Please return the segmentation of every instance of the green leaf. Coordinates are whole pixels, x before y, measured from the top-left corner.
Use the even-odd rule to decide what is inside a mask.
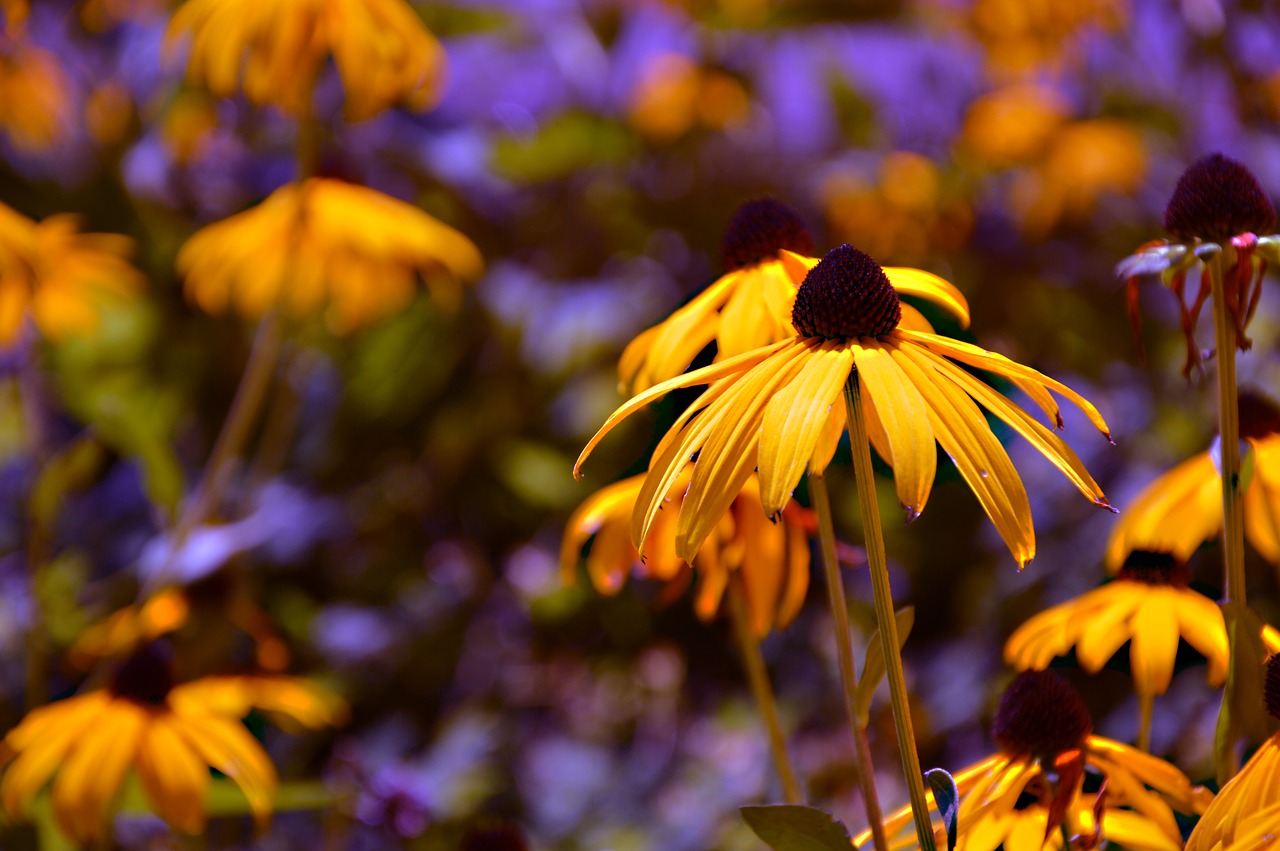
[[[775,851],[850,851],[852,843],[848,830],[843,824],[824,811],[812,807],[795,805],[744,806],[739,810],[747,823],[760,839]]]
[[[944,769],[935,768],[925,772],[925,778],[934,793],[937,809],[942,816],[946,827],[948,851],[953,851],[957,842],[959,801],[960,795],[953,777]]]
[[[1244,603],[1234,601],[1221,604],[1232,657],[1215,735],[1214,758],[1219,785],[1225,784],[1230,779],[1234,762],[1233,753],[1241,741],[1260,743],[1276,732],[1277,723],[1266,713],[1263,693],[1265,665],[1268,652],[1262,640],[1263,620]]]
[[[105,452],[101,444],[92,436],[85,436],[76,440],[58,452],[46,462],[33,488],[30,506],[32,519],[41,529],[48,530],[52,527],[65,495],[82,489],[93,481],[105,459]]]
[[[865,729],[869,721],[871,701],[875,691],[886,672],[881,639],[878,628],[869,638],[862,673],[855,690],[855,707],[859,724]],[[914,623],[914,606],[907,606],[897,612],[895,618],[897,623],[898,643],[900,649],[905,643]]]
[[[616,123],[585,113],[566,113],[547,122],[529,136],[510,136],[497,139],[492,150],[492,168],[499,175],[516,183],[537,183],[561,179],[590,168],[616,166],[634,155],[636,143],[630,132]]]
[[[282,783],[278,788],[271,809],[275,813],[324,809],[335,803],[342,797],[318,781],[295,781]],[[251,815],[251,810],[247,799],[234,781],[223,778],[210,780],[204,803],[206,813],[212,818]],[[124,785],[119,804],[118,814],[134,816],[153,812],[149,802],[135,776],[131,775]]]

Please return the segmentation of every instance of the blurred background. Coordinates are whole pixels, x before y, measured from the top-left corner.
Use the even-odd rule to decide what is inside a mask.
[[[459,0],[413,4],[448,52],[448,85],[438,109],[342,123],[340,84],[330,68],[319,83],[323,169],[412,202],[473,238],[488,267],[456,313],[442,312],[424,295],[403,313],[344,338],[306,329],[291,339],[281,395],[298,400],[298,432],[279,471],[245,497],[242,517],[202,531],[201,557],[183,560],[187,583],[224,573],[249,586],[288,644],[295,671],[320,676],[352,704],[350,724],[323,734],[263,733],[284,778],[320,778],[333,797],[325,808],[278,811],[270,833],[254,837],[243,819],[216,821],[201,846],[179,844],[151,817],[123,818],[116,835],[123,848],[520,848],[630,851],[761,848],[735,808],[781,798],[726,622],[699,622],[688,599],[635,580],[613,598],[561,582],[557,556],[566,517],[591,491],[642,468],[675,404],[663,403],[609,437],[576,483],[569,472],[580,447],[619,403],[615,360],[626,342],[719,275],[723,227],[742,201],[769,194],[799,209],[823,250],[850,241],[886,265],[920,266],[955,282],[973,305],[969,331],[932,312],[939,328],[1051,373],[1096,403],[1114,428],[1113,448],[1070,408],[1065,435],[1120,509],[1156,474],[1208,446],[1214,432],[1213,383],[1184,377],[1175,298],[1153,282],[1143,287],[1145,365],[1140,365],[1114,264],[1161,231],[1160,214],[1179,173],[1195,158],[1218,149],[1249,164],[1269,193],[1280,191],[1280,6],[1261,0]],[[0,43],[0,200],[30,216],[77,212],[89,229],[134,236],[149,297],[106,314],[97,338],[0,352],[0,616],[0,719],[6,730],[21,717],[23,639],[34,611],[20,544],[26,499],[40,466],[28,450],[33,411],[50,451],[92,435],[103,454],[61,508],[41,595],[51,645],[64,650],[86,626],[135,599],[156,565],[157,506],[174,506],[198,475],[243,369],[253,330],[235,317],[209,317],[186,304],[172,260],[196,228],[245,208],[294,176],[292,123],[275,112],[183,85],[180,62],[162,58],[166,0],[38,0],[23,40]],[[1091,506],[1041,457],[1014,438],[1008,444],[1031,493],[1040,554],[1022,574],[949,463],[922,518],[902,525],[888,477],[881,481],[895,596],[918,610],[905,655],[923,764],[958,769],[991,750],[987,728],[1006,670],[1002,642],[1030,614],[1098,584],[1112,516]],[[824,590],[816,573],[801,617],[763,644],[810,801],[861,827]],[[1157,700],[1153,749],[1206,778],[1219,699],[1190,650],[1168,695]],[[1280,295],[1269,281],[1240,368],[1241,384],[1280,394]],[[1122,654],[1098,677],[1075,676],[1104,734],[1131,740],[1137,717]],[[905,802],[887,701],[876,700],[871,734],[886,808]],[[861,541],[847,451],[830,475],[841,537]],[[1273,623],[1280,614],[1276,571],[1250,554],[1250,601]],[[874,624],[865,570],[845,572],[859,646]],[[1220,553],[1210,546],[1192,564],[1205,592],[1217,597]],[[32,358],[41,377],[36,404],[16,404]],[[81,683],[74,668],[55,667],[53,692],[67,695]]]

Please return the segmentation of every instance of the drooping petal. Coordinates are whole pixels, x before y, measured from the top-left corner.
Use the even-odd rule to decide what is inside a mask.
[[[1217,533],[1222,524],[1221,489],[1219,477],[1208,453],[1201,453],[1160,476],[1140,492],[1113,529],[1108,543],[1106,560],[1108,571],[1117,571],[1133,549],[1169,552],[1180,560],[1187,560],[1203,542]]]
[[[148,721],[148,710],[128,700],[114,700],[87,732],[82,732],[80,739],[61,767],[54,782],[52,795],[55,818],[61,830],[85,845],[98,834],[102,826],[109,806],[119,792],[125,774],[134,761],[140,737]]]
[[[1161,695],[1166,692],[1171,680],[1179,641],[1178,622],[1175,606],[1169,596],[1171,589],[1152,588],[1136,611],[1132,624],[1131,664],[1136,690],[1141,694]]]
[[[201,833],[205,824],[204,798],[210,777],[207,764],[197,757],[183,736],[173,728],[171,720],[166,713],[158,713],[146,729],[138,748],[137,771],[144,790],[155,811],[166,821],[178,829],[189,834]]]
[[[886,348],[869,345],[855,349],[856,366],[872,398],[890,448],[898,497],[910,520],[922,512],[927,501],[936,472],[936,453],[934,433],[930,425],[929,408],[919,390],[897,362],[901,353],[892,345]]]
[[[900,294],[917,297],[935,304],[947,310],[957,318],[962,328],[968,328],[970,321],[969,306],[966,299],[959,289],[941,277],[922,270],[902,267],[884,267],[884,272],[893,286]]]
[[[607,521],[615,518],[629,516],[644,478],[643,473],[605,487],[590,496],[576,509],[567,522],[560,550],[561,581],[570,586],[576,581],[576,568],[583,547],[589,538],[598,532]]]

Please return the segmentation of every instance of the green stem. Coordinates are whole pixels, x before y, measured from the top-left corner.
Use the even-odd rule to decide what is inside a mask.
[[[1140,716],[1136,745],[1139,750],[1150,753],[1150,737],[1153,713],[1154,695],[1139,692],[1138,696]]]
[[[803,804],[803,797],[787,750],[786,737],[781,724],[778,708],[757,637],[751,627],[742,578],[735,570],[730,577],[728,592],[733,628],[752,693],[765,726],[773,759],[781,782],[785,801],[790,804]]]
[[[875,608],[886,669],[899,748],[921,851],[935,851],[934,834],[913,731],[904,673],[899,647],[898,634],[874,480],[866,423],[861,402],[859,378],[856,369],[851,371],[845,386],[847,421],[859,498],[868,567],[872,578]]]
[[[1226,302],[1221,253],[1209,258],[1208,267],[1211,280],[1218,387],[1218,405],[1223,513],[1223,537],[1225,597],[1228,602],[1246,603],[1244,562],[1243,491],[1241,479],[1236,362],[1237,343],[1235,325]]]
[[[846,712],[854,747],[854,763],[875,848],[879,851],[887,851],[889,845],[884,831],[883,818],[875,782],[874,770],[866,730],[858,715],[856,693],[857,681],[848,615],[848,608],[836,553],[836,541],[829,495],[823,474],[809,472],[809,488],[813,506],[818,516],[820,544],[830,607],[835,624],[838,663]]]

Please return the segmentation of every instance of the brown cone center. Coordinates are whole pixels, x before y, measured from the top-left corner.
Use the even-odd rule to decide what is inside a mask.
[[[1001,749],[1009,755],[1038,757],[1048,763],[1064,752],[1082,747],[1092,731],[1092,721],[1085,705],[1073,688],[1057,674],[1047,671],[1027,671],[1017,675],[1001,697],[993,724],[993,734]]]
[[[1274,434],[1280,434],[1280,408],[1270,399],[1254,390],[1248,389],[1241,391],[1238,400],[1240,438],[1258,440]]]
[[[1224,243],[1234,236],[1245,233],[1266,234],[1271,232],[1276,222],[1275,208],[1252,172],[1243,164],[1216,152],[1201,159],[1189,167],[1180,178],[1164,213],[1164,227],[1178,240],[1188,242],[1197,238],[1209,242]]]
[[[777,257],[783,249],[806,255],[812,255],[816,249],[812,236],[797,212],[790,207],[772,198],[762,198],[745,203],[736,211],[729,224],[722,241],[722,258],[726,269],[730,271]]]
[[[1184,587],[1190,582],[1190,572],[1185,563],[1178,559],[1172,554],[1165,552],[1141,550],[1133,550],[1128,556],[1118,573],[1118,578],[1154,585],[1171,585]]]
[[[160,642],[151,642],[137,650],[116,669],[108,687],[114,695],[140,703],[156,705],[163,705],[174,684],[172,654],[168,647]]]
[[[882,269],[870,256],[846,244],[831,250],[808,274],[798,290],[793,307],[792,324],[802,336],[835,339],[866,337],[883,337],[897,327],[902,315],[901,305],[897,293]]]

